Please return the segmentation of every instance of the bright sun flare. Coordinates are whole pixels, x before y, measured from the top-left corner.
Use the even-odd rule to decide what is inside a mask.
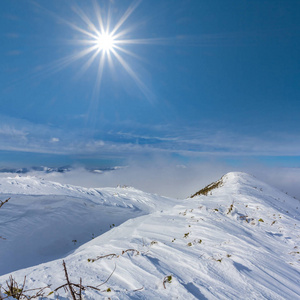
[[[111,34],[105,33],[102,34],[101,33],[96,41],[96,45],[98,46],[98,50],[110,51],[114,48],[114,38]]]
[[[86,15],[86,13],[77,6],[73,7],[74,12],[81,18],[81,25],[59,18],[64,23],[77,32],[76,40],[74,40],[79,50],[74,54],[68,56],[58,61],[57,68],[60,69],[72,63],[77,60],[86,59],[80,70],[81,73],[86,72],[95,62],[98,66],[95,87],[95,94],[99,94],[104,67],[107,62],[111,68],[115,63],[119,63],[133,80],[148,100],[150,101],[153,96],[151,92],[136,73],[131,67],[128,62],[123,56],[130,56],[134,58],[139,58],[136,54],[126,49],[126,45],[139,44],[151,44],[161,42],[162,39],[133,39],[128,37],[131,31],[132,27],[123,28],[125,23],[137,7],[140,2],[135,0],[127,9],[121,18],[112,26],[111,16],[109,13],[105,23],[102,17],[103,12],[95,0],[94,5],[94,10],[97,21],[94,23],[91,18]]]

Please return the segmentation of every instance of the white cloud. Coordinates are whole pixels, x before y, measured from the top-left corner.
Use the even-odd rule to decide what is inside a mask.
[[[34,175],[52,181],[56,181],[65,184],[70,184],[92,188],[109,187],[116,187],[120,185],[132,186],[143,191],[181,199],[186,198],[208,184],[218,179],[223,175],[232,171],[242,171],[254,175],[259,179],[287,193],[291,196],[300,199],[300,168],[274,168],[256,164],[247,166],[234,168],[228,164],[215,161],[207,162],[189,163],[184,165],[178,166],[174,160],[161,158],[149,159],[147,162],[143,161],[131,161],[127,167],[118,168],[112,171],[92,172],[80,167],[73,169],[69,172],[63,173],[50,173],[32,172],[26,175]]]
[[[92,158],[110,157],[127,158],[149,155],[169,155],[178,154],[191,159],[205,157],[223,157],[272,156],[298,156],[300,152],[300,137],[296,135],[288,135],[280,133],[270,133],[258,136],[249,136],[221,130],[216,131],[202,127],[174,127],[170,125],[149,127],[135,124],[136,127],[126,133],[125,128],[122,132],[118,131],[101,132],[93,131],[90,135],[80,130],[61,129],[45,125],[31,123],[27,121],[0,115],[0,150],[21,151],[40,153],[71,155],[88,155]],[[101,139],[90,137],[94,135],[103,137]],[[143,134],[135,133],[134,129],[137,133],[140,129]],[[60,146],[56,147],[58,142]]]
[[[28,134],[29,133],[21,129],[17,129],[12,125],[0,124],[0,139],[2,135],[3,136],[6,138],[8,137],[17,138],[21,138],[25,139]]]
[[[186,198],[194,193],[204,186],[217,179],[231,170],[228,166],[222,164],[214,163],[207,164],[203,163],[185,165],[185,167],[179,167],[172,161],[157,158],[146,162],[132,162],[127,167],[117,168],[111,171],[97,172],[92,172],[80,167],[65,173],[51,173],[31,172],[25,176],[32,175],[41,177],[47,180],[59,182],[65,184],[71,184],[81,186],[94,188],[101,187],[116,187],[119,185],[131,186],[146,192],[154,193],[166,196],[182,199]]]
[[[56,143],[60,141],[60,139],[59,138],[53,137],[52,139],[51,137],[51,142],[54,143]]]
[[[248,171],[254,174],[256,177],[277,188],[284,192],[287,192],[290,196],[295,197],[300,200],[300,168],[291,168],[269,167],[258,165],[254,166],[250,167],[249,166]],[[300,201],[299,205],[300,207]]]

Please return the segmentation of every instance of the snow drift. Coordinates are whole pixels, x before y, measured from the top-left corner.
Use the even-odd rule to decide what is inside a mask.
[[[84,299],[101,299],[107,297],[115,299],[300,299],[300,241],[299,228],[300,224],[299,201],[244,173],[228,173],[204,194],[194,193],[195,197],[179,201],[145,193],[130,188],[120,189],[82,189],[78,187],[63,186],[48,182],[41,188],[42,182],[36,182],[31,178],[29,183],[24,179],[6,179],[1,182],[0,190],[2,199],[10,195],[12,199],[0,209],[0,233],[8,239],[1,241],[1,273],[0,282],[4,287],[10,271],[22,265],[22,261],[28,265],[33,264],[37,251],[45,261],[48,256],[44,254],[35,235],[45,233],[49,237],[42,239],[50,242],[45,246],[50,258],[53,252],[59,257],[58,248],[69,249],[65,244],[72,243],[80,229],[90,232],[94,231],[93,224],[101,224],[102,218],[108,231],[80,246],[74,245],[73,251],[63,255],[58,259],[11,273],[16,280],[21,283],[26,275],[26,286],[32,288],[52,285],[45,290],[45,296],[66,282],[61,259],[66,262],[70,280],[79,284],[81,277],[83,286],[97,286],[104,282],[99,291],[88,287],[83,292]],[[48,295],[49,299],[69,299],[70,295],[62,289]],[[29,231],[25,227],[36,228],[43,224],[41,229]],[[37,249],[34,255],[27,249]],[[60,221],[52,221],[48,215]],[[18,253],[14,252],[16,247],[20,247]],[[61,241],[55,238],[60,234]],[[57,231],[51,237],[52,230]]]
[[[155,195],[148,194],[129,187],[90,189],[41,180],[33,177],[18,177],[0,178],[1,199],[12,198],[9,202],[1,208],[0,217],[0,236],[2,237],[0,251],[0,275],[19,269],[62,257],[84,243],[131,218],[155,211],[159,202],[160,208],[174,203],[169,199]]]

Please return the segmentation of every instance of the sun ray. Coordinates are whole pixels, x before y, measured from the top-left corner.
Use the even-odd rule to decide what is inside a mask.
[[[79,59],[83,58],[84,57],[97,49],[99,47],[94,46],[83,50],[78,53],[71,55],[69,55],[57,60],[57,61],[51,63],[43,72],[45,75],[57,72],[65,68]]]
[[[78,40],[73,40],[69,41],[73,44],[78,45],[95,45],[95,40],[91,40],[81,39],[82,40],[76,39]]]
[[[65,39],[64,43],[69,46],[72,46],[71,53],[51,63],[39,67],[32,71],[31,78],[37,78],[41,76],[50,76],[68,67],[74,62],[79,61],[81,65],[75,73],[75,78],[78,79],[91,68],[95,78],[90,107],[90,112],[96,113],[96,109],[100,102],[100,93],[105,64],[107,63],[108,68],[114,76],[119,76],[120,72],[113,72],[118,68],[123,68],[145,97],[150,103],[155,99],[154,95],[143,81],[141,77],[130,64],[127,59],[128,56],[143,61],[147,61],[131,50],[134,48],[130,45],[163,45],[173,43],[175,39],[155,38],[141,38],[133,39],[132,33],[146,22],[144,18],[140,23],[131,24],[128,20],[135,11],[141,2],[141,0],[134,1],[125,11],[118,20],[113,18],[115,10],[110,10],[114,2],[109,0],[108,11],[104,12],[103,7],[99,5],[98,0],[92,0],[93,4],[92,8],[94,12],[94,23],[92,17],[78,5],[74,6],[73,10],[78,22],[65,19],[53,12],[42,6],[37,4],[39,8],[62,24],[73,30],[77,34],[72,38],[69,34],[69,39]]]
[[[63,22],[73,29],[90,37],[95,39],[96,38],[98,37],[94,34],[86,30],[85,30],[78,26],[62,18],[58,17],[56,18],[58,18]]]
[[[78,15],[88,26],[92,31],[96,33],[96,35],[99,35],[100,33],[96,27],[87,16],[78,6],[74,6],[73,9]]]
[[[99,25],[100,33],[103,33],[105,31],[104,28],[103,21],[100,10],[100,7],[96,1],[97,0],[94,0],[94,7],[97,19]]]
[[[105,52],[101,51],[103,52],[99,55],[99,61],[97,73],[96,83],[94,87],[92,96],[91,101],[89,107],[89,120],[90,126],[94,127],[96,123],[97,119],[97,113],[99,104],[98,97],[100,93],[101,82],[102,80],[105,62]]]
[[[128,27],[124,29],[123,30],[118,32],[114,34],[114,36],[116,40],[120,38],[121,37],[125,36],[131,32],[133,31],[136,26],[130,26],[132,27]]]
[[[95,87],[97,91],[96,94],[96,95],[100,93],[99,92],[101,84],[102,78],[105,62],[105,52],[102,52],[102,53],[99,58],[99,61],[98,70],[96,82],[97,82],[96,87]]]
[[[168,42],[168,40],[164,38],[148,38],[146,39],[124,39],[122,40],[116,39],[115,44],[167,44]]]
[[[83,74],[87,71],[95,60],[98,55],[100,51],[98,48],[89,59],[82,67],[80,73]]]
[[[77,31],[86,35],[86,36],[90,36],[92,38],[96,38],[96,36],[87,30],[84,29],[78,26],[71,22],[66,20],[66,19],[61,17],[55,13],[49,10],[44,7],[37,4],[39,8],[43,10],[48,14],[62,23],[67,25],[71,28]]]
[[[107,53],[107,57],[109,68],[112,69],[113,69],[113,64],[111,52],[110,51]]]
[[[111,32],[112,35],[114,35],[116,31],[120,28],[133,12],[138,6],[139,5],[141,1],[140,0],[138,1],[134,1],[136,2],[131,5],[130,5],[124,14],[120,19]]]
[[[125,25],[129,18],[137,8],[142,0],[135,0],[125,11],[118,20],[113,20],[111,13],[111,5],[108,6],[108,10],[103,18],[103,9],[96,0],[93,0],[93,8],[95,16],[95,23],[89,15],[77,5],[73,6],[72,9],[81,23],[80,25],[60,17],[48,11],[53,16],[68,27],[77,32],[76,37],[68,42],[83,48],[74,53],[60,59],[48,67],[47,73],[59,71],[74,62],[80,60],[84,61],[81,67],[77,74],[81,76],[96,63],[97,68],[92,100],[91,107],[91,111],[95,110],[97,105],[93,102],[99,101],[100,85],[101,87],[105,64],[107,61],[109,69],[113,69],[118,66],[123,68],[144,95],[150,102],[154,99],[153,95],[141,78],[130,65],[125,56],[130,56],[137,60],[145,60],[126,46],[135,45],[162,44],[166,43],[166,39],[154,38],[145,38],[135,39],[130,37],[131,32],[138,28],[138,24]]]
[[[102,32],[104,33],[108,33],[108,32],[112,35],[113,35],[111,31],[110,32],[111,20],[111,10],[110,6],[109,6],[107,14],[106,27],[104,31]]]
[[[132,78],[135,82],[142,92],[150,102],[153,98],[153,95],[147,87],[142,81],[136,74],[125,60],[113,49],[111,51],[126,71]]]
[[[144,59],[131,51],[125,49],[119,46],[115,45],[114,44],[114,49],[116,49],[122,52],[135,58],[140,60],[144,60]]]
[[[73,55],[69,56],[66,57],[66,61],[69,61],[71,63],[81,58],[82,58],[92,52],[98,49],[98,46],[96,45],[93,46],[88,48],[81,51],[80,52]]]

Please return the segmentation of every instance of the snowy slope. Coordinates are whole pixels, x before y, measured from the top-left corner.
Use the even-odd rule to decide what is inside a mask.
[[[130,188],[119,188],[89,189],[46,181],[31,177],[17,177],[11,178],[0,178],[0,199],[4,200],[10,197],[10,201],[0,209],[0,236],[2,237],[0,251],[0,275],[19,269],[62,257],[82,244],[131,218],[139,216],[156,210],[158,205],[162,207],[170,206],[174,201],[158,196],[149,194]]]
[[[229,173],[222,178],[218,188],[212,190],[207,194],[183,200],[179,204],[174,201],[173,206],[166,205],[150,214],[131,219],[83,245],[64,258],[72,282],[78,283],[81,277],[85,286],[89,285],[96,286],[104,282],[115,268],[114,272],[108,282],[101,286],[102,292],[87,288],[83,293],[85,299],[104,299],[109,297],[113,299],[300,299],[300,227],[299,201],[290,197],[244,173]],[[51,288],[45,290],[46,294],[65,282],[61,258],[54,261],[14,272],[13,275],[19,283],[27,275],[27,285],[31,287],[39,287],[51,284]],[[49,296],[50,299],[70,299],[70,295],[62,289]],[[0,277],[0,283],[4,284],[9,274]],[[99,256],[103,256],[114,253],[111,257],[106,257],[93,261]],[[134,249],[124,253],[128,249]],[[165,289],[163,284],[165,278]]]

